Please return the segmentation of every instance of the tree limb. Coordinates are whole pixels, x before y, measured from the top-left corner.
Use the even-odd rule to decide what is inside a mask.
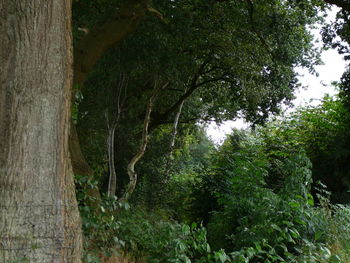
[[[82,86],[93,67],[108,49],[119,42],[136,29],[138,25],[148,10],[148,4],[149,0],[127,0],[118,12],[111,17],[107,22],[100,27],[93,30],[80,40],[74,50],[74,85]]]
[[[323,0],[327,3],[330,4],[335,5],[345,10],[350,12],[350,3],[349,1],[335,0]]]
[[[247,3],[249,7],[248,9],[250,21],[251,23],[252,30],[256,35],[259,39],[261,43],[267,51],[271,56],[273,59],[274,57],[274,55],[270,48],[270,47],[266,41],[261,35],[256,28],[254,22],[254,5],[252,1],[253,0],[246,0]]]
[[[173,112],[177,109],[178,109],[181,104],[190,96],[192,95],[195,90],[199,87],[197,84],[197,82],[200,76],[203,72],[206,66],[210,61],[212,57],[211,58],[211,54],[209,54],[207,59],[203,61],[195,75],[193,77],[190,83],[190,85],[186,92],[169,108],[166,112],[162,114],[162,118],[166,118],[167,117]]]
[[[129,163],[127,167],[127,172],[130,180],[128,186],[127,186],[124,194],[119,200],[120,202],[124,202],[129,200],[130,197],[134,191],[137,181],[137,174],[135,170],[135,166],[138,161],[142,158],[146,150],[146,149],[148,142],[148,129],[151,117],[151,114],[154,102],[156,98],[159,94],[161,90],[167,87],[169,83],[167,83],[163,85],[158,88],[156,88],[156,82],[155,85],[155,89],[153,93],[150,97],[148,101],[143,127],[141,143],[138,151],[133,157]]]

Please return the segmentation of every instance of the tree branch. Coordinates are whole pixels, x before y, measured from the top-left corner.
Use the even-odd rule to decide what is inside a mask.
[[[191,81],[190,87],[187,90],[178,100],[178,101],[169,108],[165,113],[161,114],[163,118],[167,118],[172,112],[176,111],[183,102],[184,101],[193,94],[194,91],[199,87],[197,84],[197,82],[200,76],[203,72],[205,68],[205,67],[210,61],[212,57],[211,58],[211,54],[209,54],[207,59],[203,61],[195,75],[193,77]]]
[[[335,0],[324,0],[326,3],[338,6],[339,7],[344,9],[345,10],[350,12],[350,3],[349,1]]]
[[[270,48],[270,47],[263,37],[261,35],[257,30],[255,27],[254,22],[254,5],[252,1],[253,0],[246,0],[247,4],[248,4],[249,8],[248,7],[249,16],[251,23],[252,31],[256,34],[259,39],[261,43],[265,48],[269,54],[270,54],[273,59],[274,57],[274,55]]]
[[[121,202],[129,201],[128,200],[134,191],[137,181],[137,175],[135,170],[135,166],[137,162],[141,159],[144,154],[145,153],[148,142],[148,129],[151,117],[151,114],[154,102],[156,98],[159,94],[162,89],[166,88],[169,83],[167,83],[157,88],[156,87],[156,82],[155,84],[155,89],[153,93],[150,97],[148,101],[146,113],[144,120],[142,135],[142,137],[140,147],[138,151],[133,157],[129,163],[127,167],[127,172],[129,176],[129,181],[130,179],[128,186],[127,185],[124,195],[118,200]]]
[[[80,40],[74,51],[74,84],[77,85],[82,86],[93,67],[108,49],[119,42],[136,29],[138,25],[148,10],[148,4],[149,0],[128,0],[130,1],[125,1],[125,3],[118,12],[102,26],[93,30]]]

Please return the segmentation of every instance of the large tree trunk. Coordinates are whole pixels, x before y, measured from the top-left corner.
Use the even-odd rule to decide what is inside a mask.
[[[80,218],[75,197],[75,190],[68,150],[68,139],[70,115],[72,72],[71,2],[67,0],[0,0],[0,200],[0,262],[38,262],[43,263],[62,262],[81,262],[82,247]]]

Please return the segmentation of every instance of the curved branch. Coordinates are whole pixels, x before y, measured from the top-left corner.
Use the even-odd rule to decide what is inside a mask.
[[[135,166],[138,161],[142,158],[146,150],[146,149],[148,142],[148,129],[151,118],[151,114],[154,102],[156,98],[159,94],[161,90],[167,87],[169,83],[167,83],[157,88],[155,86],[155,90],[154,92],[150,97],[148,101],[146,113],[144,120],[142,136],[141,143],[138,151],[134,156],[129,163],[127,167],[127,172],[130,180],[128,185],[123,196],[118,200],[121,202],[129,201],[128,200],[134,191],[137,181],[137,174],[135,170]]]
[[[93,67],[108,49],[119,42],[136,29],[138,25],[148,10],[148,0],[130,0],[126,2],[117,13],[113,16],[102,26],[93,30],[80,40],[74,51],[74,84],[80,87],[82,86]]]

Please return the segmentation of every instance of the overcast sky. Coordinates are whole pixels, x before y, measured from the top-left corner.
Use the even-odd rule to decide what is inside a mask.
[[[296,98],[293,102],[295,107],[308,104],[318,105],[325,94],[335,95],[337,92],[331,84],[334,81],[339,81],[345,68],[346,64],[341,55],[338,54],[336,50],[328,50],[322,52],[322,58],[324,65],[317,66],[315,70],[319,73],[318,77],[312,75],[305,69],[297,69],[297,72],[301,74],[300,81],[303,86],[308,88],[306,89],[301,89],[295,93]],[[222,143],[225,137],[225,135],[231,132],[233,127],[238,128],[244,128],[248,126],[243,120],[240,119],[235,121],[228,121],[218,127],[215,123],[210,124],[207,130],[207,134],[213,139],[215,143]],[[329,14],[327,20],[333,22],[337,11],[334,9]],[[313,30],[314,38],[321,40],[318,42],[322,43],[319,30]]]

